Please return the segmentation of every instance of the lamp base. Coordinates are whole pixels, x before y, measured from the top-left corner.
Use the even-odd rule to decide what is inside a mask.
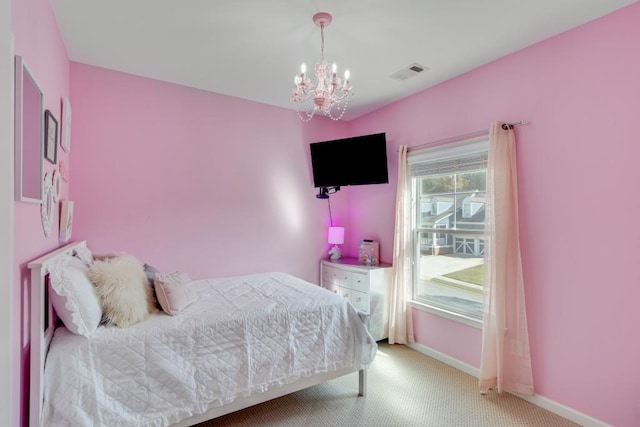
[[[341,258],[341,252],[340,248],[336,245],[332,247],[328,253],[330,255],[330,259],[333,260],[337,260]]]

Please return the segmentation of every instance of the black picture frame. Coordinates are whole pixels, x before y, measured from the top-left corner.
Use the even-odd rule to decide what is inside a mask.
[[[58,128],[58,121],[50,110],[46,110],[45,113],[44,140],[44,156],[50,163],[56,164],[57,162]]]

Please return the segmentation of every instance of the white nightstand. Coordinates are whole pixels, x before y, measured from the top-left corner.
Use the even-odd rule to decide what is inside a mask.
[[[355,308],[368,316],[368,330],[376,341],[388,338],[388,319],[387,294],[391,281],[392,269],[390,265],[386,264],[371,266],[359,264],[358,259],[354,258],[344,258],[337,260],[322,260],[320,272],[321,286],[341,295],[350,301]]]

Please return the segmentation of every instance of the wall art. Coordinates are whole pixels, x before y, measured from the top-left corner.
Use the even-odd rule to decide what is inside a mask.
[[[44,133],[45,137],[44,156],[47,160],[54,164],[58,163],[57,162],[57,154],[58,132],[58,122],[51,112],[50,110],[45,110],[45,122]]]

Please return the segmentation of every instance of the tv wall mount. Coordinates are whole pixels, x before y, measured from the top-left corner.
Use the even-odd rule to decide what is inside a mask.
[[[321,199],[329,199],[329,195],[335,193],[340,190],[340,186],[331,186],[327,187],[321,187],[319,188],[319,192],[316,196],[316,198]]]

